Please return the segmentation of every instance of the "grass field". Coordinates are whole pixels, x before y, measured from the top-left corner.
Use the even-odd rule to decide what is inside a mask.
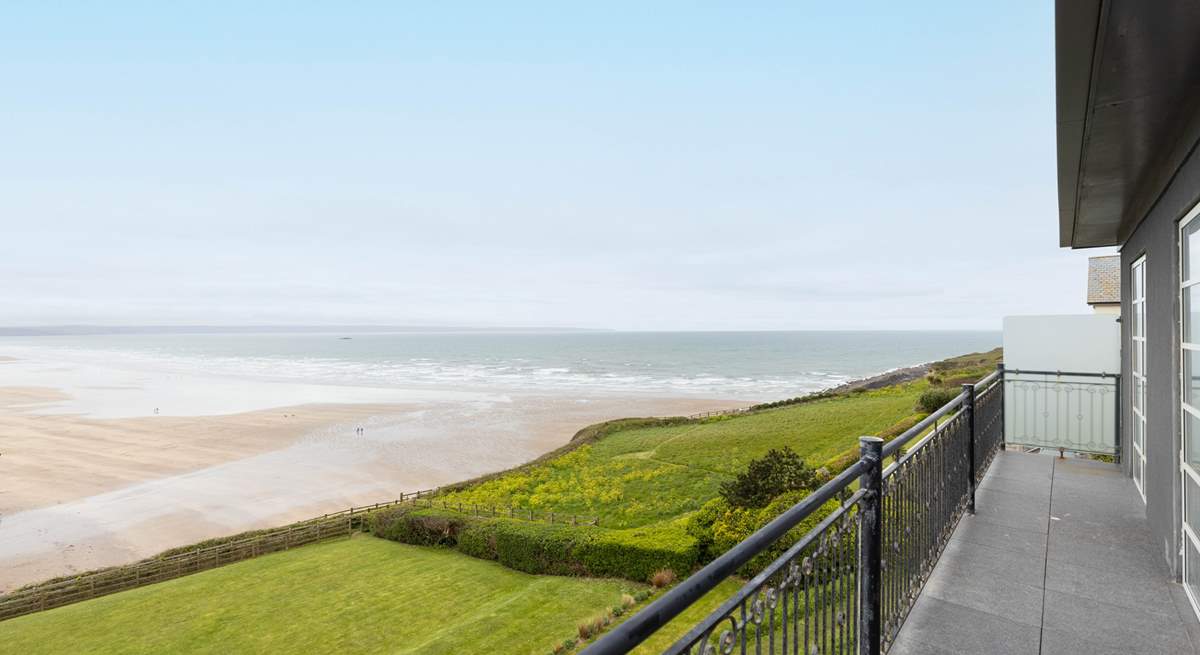
[[[549,461],[504,475],[444,497],[452,503],[511,506],[602,517],[603,525],[612,528],[636,527],[678,517],[695,510],[717,494],[720,484],[745,468],[748,462],[774,448],[789,446],[816,468],[857,445],[858,435],[875,434],[912,413],[918,395],[929,386],[924,380],[899,386],[763,411],[751,415],[715,418],[691,424],[624,430]]]
[[[446,550],[413,547],[361,535],[269,555],[190,576],[0,623],[0,651],[16,653],[414,653],[548,653],[560,642],[575,635],[577,623],[620,603],[622,594],[642,588],[626,581],[532,576]]]

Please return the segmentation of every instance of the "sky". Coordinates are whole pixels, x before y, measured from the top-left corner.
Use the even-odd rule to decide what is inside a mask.
[[[1109,252],[1058,249],[1054,142],[1053,11],[1050,1],[1007,2],[303,3],[4,3],[0,13],[0,325],[97,324],[360,324],[588,327],[639,330],[884,329],[998,329],[1005,314],[1085,313],[1086,256]]]

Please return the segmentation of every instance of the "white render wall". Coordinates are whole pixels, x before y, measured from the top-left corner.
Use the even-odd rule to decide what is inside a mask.
[[[1120,326],[1116,316],[1103,314],[1081,314],[1077,315],[1048,315],[1012,316],[1003,318],[1003,332],[1004,362],[1007,369],[1017,369],[1051,371],[1071,371],[1095,373],[1119,373],[1121,369],[1120,348]]]

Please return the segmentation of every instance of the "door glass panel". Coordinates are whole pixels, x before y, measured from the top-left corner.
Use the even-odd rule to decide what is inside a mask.
[[[1184,453],[1184,458],[1185,462],[1198,472],[1200,472],[1200,420],[1188,411],[1183,412],[1185,420],[1184,438],[1185,442]]]
[[[1184,282],[1192,280],[1193,271],[1200,271],[1200,222],[1194,220],[1184,227],[1182,269],[1182,278]]]
[[[1137,374],[1142,370],[1141,341],[1134,340],[1131,345],[1132,361],[1132,370]]]
[[[1200,343],[1200,294],[1200,286],[1192,286],[1183,290],[1182,294],[1184,325],[1183,340],[1190,343]]]
[[[1134,442],[1139,450],[1144,450],[1144,422],[1139,418],[1135,416],[1133,421],[1134,433]]]
[[[1185,533],[1183,539],[1185,546],[1185,584],[1189,587],[1193,597],[1200,598],[1200,551],[1197,551],[1196,546]]]
[[[1140,413],[1144,413],[1144,381],[1136,378],[1133,396],[1133,408]]]
[[[1200,372],[1197,367],[1200,362],[1196,360],[1200,353],[1190,350],[1185,350],[1183,354],[1183,401],[1194,407],[1200,402]]]
[[[1189,526],[1200,526],[1200,487],[1191,476],[1184,474],[1184,502],[1185,518]]]

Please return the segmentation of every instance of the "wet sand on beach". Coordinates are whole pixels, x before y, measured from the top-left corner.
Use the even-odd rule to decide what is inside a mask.
[[[514,394],[471,402],[426,400],[387,404],[310,404],[216,416],[150,416],[104,419],[77,415],[37,413],[38,408],[63,400],[63,392],[49,387],[0,387],[0,591],[59,575],[130,562],[171,547],[393,498],[400,493],[429,488],[518,465],[567,442],[577,430],[593,422],[628,416],[675,415],[740,406],[746,402],[690,398]]]

